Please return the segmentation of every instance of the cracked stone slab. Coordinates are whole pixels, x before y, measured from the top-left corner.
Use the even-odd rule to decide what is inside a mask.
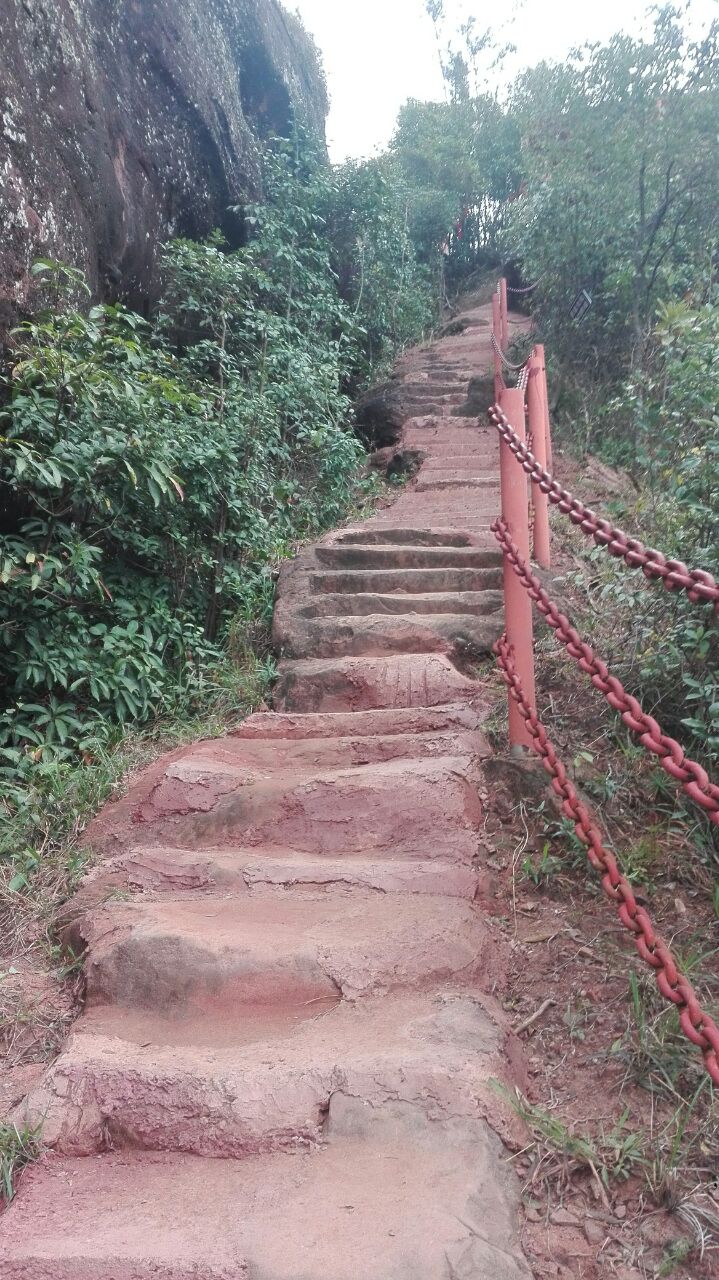
[[[373,1106],[338,1089],[329,1100],[322,1145],[301,1152],[215,1162],[191,1156],[112,1154],[82,1160],[51,1157],[27,1175],[22,1192],[6,1216],[0,1255],[3,1280],[247,1280],[532,1280],[515,1236],[519,1188],[495,1133],[482,1120],[430,1120],[421,1107],[397,1101]]]

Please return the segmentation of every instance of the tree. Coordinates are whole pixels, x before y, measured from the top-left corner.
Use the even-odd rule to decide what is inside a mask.
[[[390,150],[398,165],[411,197],[410,225],[422,259],[426,261],[448,238],[455,266],[466,269],[496,257],[500,235],[506,220],[509,199],[517,192],[520,180],[520,135],[515,123],[490,94],[477,97],[462,96],[448,103],[421,103],[411,99],[401,110]]]
[[[504,243],[509,254],[522,260],[525,275],[542,279],[534,300],[535,314],[557,357],[594,382],[613,382],[628,370],[643,371],[647,357],[647,345],[658,300],[690,291],[704,297],[713,275],[713,250],[719,230],[719,137],[716,126],[719,103],[719,64],[716,23],[698,45],[686,41],[676,10],[666,8],[657,14],[652,38],[645,41],[618,34],[607,45],[577,52],[565,66],[541,65],[522,76],[512,96],[511,110],[521,129],[526,192],[513,206]],[[587,288],[594,298],[594,307],[580,330],[570,324],[568,310],[579,288]]]

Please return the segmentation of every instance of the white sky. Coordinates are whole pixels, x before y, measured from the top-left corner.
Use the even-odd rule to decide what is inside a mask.
[[[443,91],[433,27],[425,11],[424,0],[283,0],[288,8],[296,8],[323,53],[332,103],[327,133],[332,160],[368,156],[387,145],[400,107],[407,98],[441,99]],[[517,54],[505,63],[505,72],[512,76],[518,69],[547,58],[561,59],[569,49],[588,40],[604,41],[618,30],[637,31],[650,0],[496,0],[492,6],[472,0],[445,0],[448,13],[460,16],[475,15],[478,29],[506,21],[499,38],[517,45]],[[719,15],[719,0],[690,0],[689,9],[693,24],[699,26]]]

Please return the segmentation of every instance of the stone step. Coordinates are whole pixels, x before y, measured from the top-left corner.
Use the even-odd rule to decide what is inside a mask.
[[[341,546],[350,545],[383,545],[461,547],[473,545],[473,539],[469,533],[448,529],[414,529],[398,528],[390,526],[378,530],[367,524],[359,529],[341,533],[335,540],[335,545]]]
[[[412,596],[438,593],[445,596],[448,592],[484,592],[498,587],[501,568],[501,552],[488,546],[481,554],[485,564],[480,568],[434,569],[394,569],[327,571],[311,572],[309,581],[312,592],[331,595],[346,594],[380,594],[403,593]]]
[[[462,523],[466,529],[474,534],[478,545],[482,545],[487,550],[496,549],[498,545],[491,531],[492,516],[479,513],[473,515],[471,511],[476,510],[476,504],[473,500],[471,504],[467,503],[461,516]],[[412,503],[408,500],[406,504],[407,514],[411,515],[416,514],[417,497],[413,497]],[[377,527],[381,527],[381,522],[377,521]],[[439,512],[439,516],[443,517],[445,513]],[[470,514],[466,513],[469,506]]]
[[[469,469],[464,472],[445,473],[441,474],[433,473],[418,476],[414,486],[417,492],[426,492],[454,488],[460,488],[482,490],[499,490],[499,483],[496,474],[481,475]]]
[[[109,901],[76,926],[87,951],[85,1005],[108,1004],[174,1018],[191,1018],[198,1013],[252,1021],[254,1008],[293,1008],[320,1001],[360,998],[378,991],[427,985],[460,972],[472,976],[485,962],[486,931],[470,905],[456,897],[437,900],[427,895],[385,895],[359,889],[348,895],[339,885],[290,895],[269,890],[238,895],[207,893],[137,897],[129,901]]]
[[[88,830],[89,843],[115,857],[120,849],[127,851],[140,844],[173,844],[182,832],[191,847],[198,844],[198,834],[186,830],[189,817],[211,811],[220,799],[238,794],[248,800],[257,784],[277,784],[281,791],[289,775],[304,779],[309,775],[397,761],[435,760],[458,755],[477,760],[491,753],[481,730],[483,712],[454,706],[437,709],[411,707],[343,714],[283,716],[272,713],[257,714],[231,735],[194,744],[166,755],[136,778],[128,794],[115,801]],[[267,785],[261,795],[267,803]],[[95,900],[99,894],[95,888],[90,896]],[[273,846],[283,848],[276,839]]]
[[[460,377],[451,380],[442,374],[438,376],[431,376],[426,381],[407,382],[401,384],[401,391],[412,399],[420,399],[426,396],[432,398],[442,398],[456,396],[466,397],[469,379]]]
[[[493,571],[484,589],[479,591],[433,592],[412,594],[404,592],[379,594],[366,592],[324,593],[313,603],[302,609],[302,616],[306,618],[355,617],[368,617],[372,615],[432,615],[436,614],[453,615],[482,615],[492,612],[497,606],[497,592],[501,584],[501,570]]]
[[[324,713],[290,714],[278,712],[259,712],[249,717],[229,736],[230,740],[258,739],[283,740],[362,738],[414,735],[423,736],[447,731],[480,732],[483,718],[475,708],[460,703],[432,707],[384,709],[344,713]]]
[[[195,894],[209,892],[231,892],[234,896],[257,888],[309,886],[354,886],[388,893],[437,894],[474,900],[483,882],[475,869],[440,858],[374,858],[364,853],[344,852],[341,857],[318,857],[275,846],[267,849],[222,848],[202,850],[189,850],[149,844],[107,861],[85,883],[65,912],[66,929],[77,933],[79,916],[97,909],[113,897],[129,898],[135,893]]]
[[[414,613],[408,608],[400,612],[357,616],[353,614],[310,620],[295,615],[285,626],[277,625],[273,632],[273,640],[278,651],[286,658],[353,656],[374,657],[407,653],[451,653],[459,648],[463,652],[471,651],[476,655],[489,653],[504,630],[503,593],[486,591],[483,612],[451,614],[420,612]]]
[[[497,459],[494,452],[484,448],[481,452],[468,448],[466,451],[453,454],[442,454],[438,456],[429,456],[422,462],[422,469],[428,471],[453,469],[467,467],[475,467],[478,461],[483,459],[487,468],[491,468],[496,475],[496,465]]]
[[[439,984],[431,991],[370,996],[356,1004],[321,998],[304,1004],[253,1007],[251,1018],[219,1020],[199,1011],[192,1018],[176,1019],[161,1013],[101,1006],[86,1011],[61,1056],[15,1118],[31,1125],[42,1116],[46,1145],[66,1154],[85,1155],[104,1149],[174,1150],[226,1159],[291,1148],[323,1139],[323,1120],[335,1089],[341,1088],[373,1108],[391,1099],[424,1100],[436,1115],[474,1117],[492,1111],[506,1136],[522,1132],[514,1116],[493,1095],[491,1080],[508,1076],[505,1055],[517,1053],[513,1039],[499,1019],[468,993],[466,985]],[[485,948],[491,957],[490,933]]]
[[[364,711],[382,708],[421,707],[437,706],[481,694],[481,686],[462,675],[446,656],[435,654],[425,655],[403,655],[385,659],[357,658],[313,659],[281,662],[274,697],[275,707],[284,712],[331,712]]]
[[[246,783],[274,773],[290,771],[302,774],[315,770],[333,770],[359,765],[378,764],[399,759],[421,759],[461,754],[488,753],[490,749],[476,731],[462,730],[456,724],[444,730],[429,730],[417,733],[403,732],[370,735],[357,730],[350,723],[346,736],[328,737],[321,736],[292,739],[235,737],[208,741],[189,749],[181,759],[168,765],[165,776],[191,784],[216,775],[240,778]]]
[[[321,1147],[242,1160],[214,1160],[188,1155],[113,1153],[86,1159],[50,1157],[25,1175],[21,1191],[5,1218],[0,1263],[4,1280],[243,1280],[432,1280],[532,1280],[515,1235],[520,1189],[498,1139],[483,1119],[432,1119],[416,1103],[388,1102],[372,1108],[336,1089],[329,1102]]]
[[[481,763],[473,753],[415,760],[395,759],[380,763],[326,769],[308,768],[304,773],[284,771],[239,781],[195,809],[177,800],[178,787],[169,780],[169,795],[158,785],[137,814],[153,842],[194,849],[203,847],[282,848],[324,856],[363,853],[379,856],[443,857],[469,865],[476,844],[475,829],[484,816],[477,795],[482,786]],[[363,667],[371,666],[374,660],[362,660]],[[337,663],[359,661],[338,659]]]
[[[406,568],[447,569],[479,569],[488,567],[487,552],[475,546],[465,547],[356,545],[340,546],[326,544],[315,547],[315,558],[318,563],[329,568],[353,570],[368,569],[401,569]]]

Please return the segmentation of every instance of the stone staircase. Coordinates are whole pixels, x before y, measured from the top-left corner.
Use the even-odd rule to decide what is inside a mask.
[[[518,1184],[505,1145],[522,1141],[521,1127],[493,1084],[526,1084],[522,1053],[500,1005],[507,946],[499,926],[483,908],[484,759],[490,753],[481,728],[494,703],[482,684],[465,674],[469,660],[487,653],[502,627],[501,564],[488,528],[498,509],[497,441],[478,419],[456,416],[471,376],[489,367],[488,308],[478,308],[463,334],[411,354],[400,367],[417,414],[405,427],[403,446],[424,457],[416,479],[367,523],[339,530],[303,553],[282,572],[274,626],[281,667],[273,712],[251,716],[236,733],[174,752],[137,778],[126,797],[104,810],[91,835],[104,856],[74,901],[66,936],[86,953],[86,1004],[65,1047],[17,1118],[42,1123],[49,1154],[24,1175],[17,1198],[0,1223],[0,1275],[9,1280],[530,1280],[519,1242]]]

